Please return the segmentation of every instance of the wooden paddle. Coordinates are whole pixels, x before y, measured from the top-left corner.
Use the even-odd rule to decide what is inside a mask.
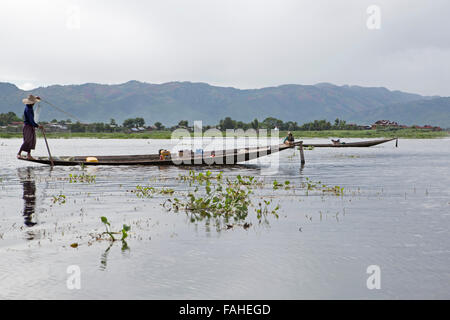
[[[46,137],[45,131],[43,126],[42,128],[41,126],[41,128],[44,138],[48,152],[50,161],[51,163],[51,167],[55,166],[54,165],[53,161],[49,147]]]

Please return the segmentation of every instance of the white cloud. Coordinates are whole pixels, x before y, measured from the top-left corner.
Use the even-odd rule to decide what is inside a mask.
[[[17,84],[17,86],[21,89],[27,91],[37,88],[37,86],[32,83],[28,82],[23,82],[25,83]]]

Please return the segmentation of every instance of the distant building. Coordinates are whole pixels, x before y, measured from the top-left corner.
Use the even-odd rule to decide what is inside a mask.
[[[424,129],[436,131],[442,131],[443,129],[441,127],[428,125],[420,126],[416,126],[418,125],[414,126],[413,127],[413,128],[418,129]]]
[[[379,127],[399,127],[399,124],[397,122],[388,120],[379,120],[372,124],[372,129],[375,129]]]
[[[46,128],[50,131],[57,132],[67,131],[68,129],[68,127],[64,125],[55,123],[51,123],[47,125],[46,124]]]
[[[129,132],[133,133],[137,133],[141,132],[146,131],[146,128],[142,127],[135,127],[128,129],[130,130]]]
[[[387,120],[380,120],[376,122],[371,126],[372,129],[383,128],[400,128],[404,129],[405,128],[409,128],[408,126],[404,125],[400,125],[396,122]],[[443,129],[437,126],[426,125],[422,126],[414,125],[410,128],[421,129],[423,129],[437,131],[442,131]]]

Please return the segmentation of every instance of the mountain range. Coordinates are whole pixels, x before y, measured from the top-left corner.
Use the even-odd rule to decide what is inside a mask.
[[[274,117],[286,121],[295,121],[300,124],[317,119],[325,119],[331,121],[338,118],[354,123],[369,124],[381,119],[385,119],[408,125],[433,125],[450,128],[450,97],[426,96],[398,91],[392,91],[382,87],[340,86],[327,83],[321,83],[314,85],[301,85],[291,84],[255,89],[242,89],[214,86],[204,83],[182,82],[172,82],[160,84],[153,84],[135,81],[130,81],[125,83],[112,85],[89,83],[78,85],[53,85],[46,87],[40,87],[30,91],[24,91],[10,83],[0,83],[0,113],[12,111],[21,116],[23,110],[22,99],[29,94],[38,95],[60,108],[72,114],[84,122],[109,122],[112,117],[119,123],[128,118],[143,117],[148,125],[158,121],[166,125],[173,125],[182,120],[202,120],[204,124],[217,124],[219,120],[228,116],[234,119],[249,122],[256,118],[261,121],[267,117]],[[43,103],[39,120],[68,119],[67,115]]]

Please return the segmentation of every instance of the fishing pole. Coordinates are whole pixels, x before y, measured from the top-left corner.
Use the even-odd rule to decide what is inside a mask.
[[[43,102],[44,102],[61,112],[78,121],[81,122],[81,120],[75,116],[56,106],[48,101],[41,98],[40,100]]]
[[[50,150],[47,140],[44,127],[41,127],[42,132],[44,137],[45,142],[49,156],[50,161],[51,165],[52,169],[54,165],[54,164],[52,156]]]

